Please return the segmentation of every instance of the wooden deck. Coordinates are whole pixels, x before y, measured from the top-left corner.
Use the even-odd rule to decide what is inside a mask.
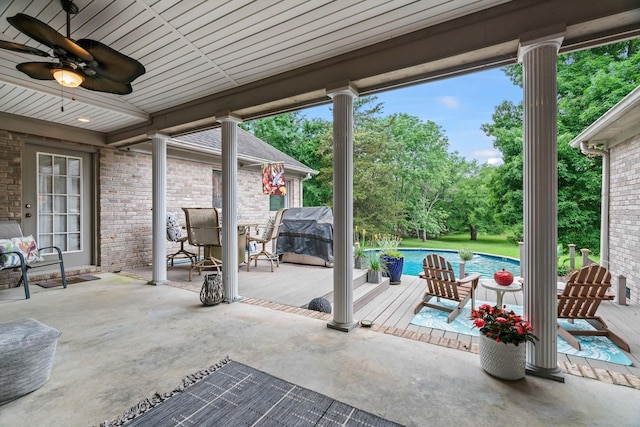
[[[470,347],[479,341],[476,337],[412,325],[413,311],[424,291],[424,282],[417,277],[403,275],[401,285],[377,284],[366,284],[363,270],[354,270],[354,320],[370,320],[379,327],[394,327],[401,331],[411,331],[434,337],[442,337],[459,341]],[[311,299],[321,296],[333,301],[333,268],[328,268],[284,263],[272,273],[268,263],[263,262],[249,272],[243,266],[239,272],[239,292],[242,297],[257,299],[294,307],[305,307]],[[608,326],[628,342],[631,348],[631,353],[626,353],[633,363],[630,367],[558,353],[558,361],[576,365],[626,374],[640,377],[640,329],[640,305],[620,306],[613,302],[604,302],[598,312],[606,321]],[[188,282],[188,265],[178,265],[168,269],[168,278],[172,284],[198,293],[202,284],[202,277],[194,274],[193,282]],[[477,300],[495,301],[495,292],[478,286]],[[522,305],[522,292],[504,294],[504,303]],[[151,278],[151,268],[130,270],[137,276]]]

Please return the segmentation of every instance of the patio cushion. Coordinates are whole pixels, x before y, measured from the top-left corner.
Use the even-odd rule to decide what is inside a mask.
[[[44,260],[43,258],[39,256],[37,243],[32,235],[28,235],[30,236],[18,237],[12,239],[15,245],[24,257],[27,264],[30,264],[36,262],[40,262]]]
[[[167,220],[166,224],[167,228],[167,235],[170,241],[178,242],[182,235],[182,230],[178,221],[177,216],[173,213],[167,213]]]
[[[18,267],[21,265],[19,256],[16,254],[11,254],[6,252],[15,252],[19,251],[24,257],[26,263],[29,264],[36,262],[43,261],[43,258],[39,256],[37,244],[33,236],[29,235],[30,236],[17,237],[10,239],[0,239],[0,268]]]
[[[16,254],[7,254],[7,252],[18,251],[11,239],[0,239],[0,268],[7,268],[11,267],[20,266],[20,257]]]
[[[59,330],[46,325],[34,319],[25,318],[0,324],[0,404],[14,399],[40,388],[49,379],[52,367],[58,337],[62,334]]]

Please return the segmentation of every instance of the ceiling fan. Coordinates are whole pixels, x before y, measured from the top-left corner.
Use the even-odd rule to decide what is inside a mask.
[[[0,40],[0,48],[50,58],[55,58],[57,62],[27,62],[19,64],[15,67],[33,79],[44,80],[54,80],[66,87],[82,87],[90,90],[124,95],[132,92],[131,82],[146,72],[144,66],[137,61],[97,41],[86,39],[74,40],[70,38],[70,15],[75,15],[79,10],[72,0],[61,0],[62,9],[66,12],[67,33],[66,38],[48,25],[37,19],[21,13],[6,19],[10,24],[33,39],[53,49],[52,54],[23,44]]]

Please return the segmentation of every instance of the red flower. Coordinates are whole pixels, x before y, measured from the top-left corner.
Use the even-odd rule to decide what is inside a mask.
[[[478,318],[474,320],[474,322],[475,326],[479,328],[483,327],[485,324],[485,320],[481,319],[482,318]]]
[[[494,320],[496,320],[496,322],[501,323],[506,323],[507,321],[508,320],[503,317],[498,317]]]

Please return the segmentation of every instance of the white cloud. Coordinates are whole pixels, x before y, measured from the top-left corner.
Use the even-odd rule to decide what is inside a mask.
[[[487,164],[494,166],[498,166],[503,164],[503,160],[502,158],[498,158],[492,157],[493,158],[488,158],[486,161]]]
[[[497,150],[493,149],[486,149],[484,150],[478,150],[473,152],[473,156],[479,158],[501,158],[501,152]]]
[[[438,101],[442,104],[447,108],[451,109],[455,109],[459,107],[460,104],[457,98],[452,96],[442,96],[438,98]]]

